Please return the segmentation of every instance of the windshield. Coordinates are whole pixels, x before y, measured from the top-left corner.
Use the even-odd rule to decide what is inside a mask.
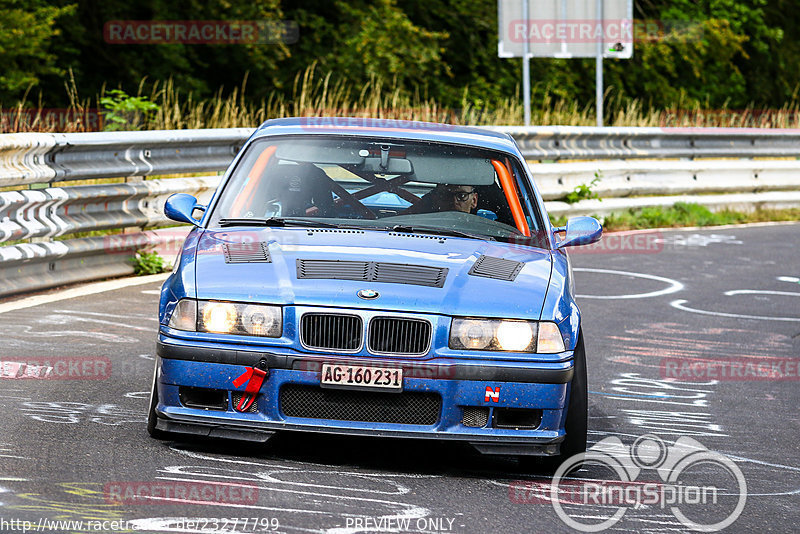
[[[210,219],[210,227],[254,224],[289,226],[355,226],[367,229],[438,233],[504,241],[520,242],[527,236],[538,236],[541,225],[539,214],[534,211],[527,183],[516,162],[504,154],[472,147],[425,142],[345,137],[318,136],[303,138],[275,138],[256,141],[250,146],[222,191]]]

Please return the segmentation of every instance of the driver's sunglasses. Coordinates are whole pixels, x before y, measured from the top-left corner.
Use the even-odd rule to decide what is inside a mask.
[[[475,193],[474,189],[473,191],[467,192],[458,191],[452,192],[451,193],[457,201],[463,202],[468,200],[471,197],[469,196]]]

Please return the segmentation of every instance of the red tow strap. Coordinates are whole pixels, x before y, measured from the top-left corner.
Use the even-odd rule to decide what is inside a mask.
[[[243,383],[247,382],[244,393],[235,409],[242,412],[247,411],[253,403],[265,379],[268,375],[266,359],[262,359],[255,367],[249,368],[241,375],[233,380],[233,385],[238,389]]]

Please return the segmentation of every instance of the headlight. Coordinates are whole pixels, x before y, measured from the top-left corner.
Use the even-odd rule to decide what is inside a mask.
[[[454,318],[451,327],[449,343],[449,348],[464,350],[478,350],[541,353],[557,353],[565,351],[565,345],[560,331],[557,325],[551,322],[542,322],[513,320]]]
[[[535,338],[537,327],[536,322],[504,320],[454,318],[452,323],[449,346],[454,349],[526,352],[535,352]]]
[[[280,337],[282,333],[282,310],[279,306],[244,304],[214,301],[196,301],[189,299],[183,299],[178,304],[173,312],[169,322],[169,327],[180,330],[268,337]]]
[[[249,305],[241,308],[240,317],[242,326],[249,334],[257,336],[278,337],[281,335],[282,325],[282,317],[281,308],[273,306]]]
[[[204,302],[200,304],[201,314],[200,330],[209,332],[220,333],[233,333],[238,323],[238,316],[236,307],[233,303],[217,302]]]
[[[200,301],[199,306],[199,314],[198,331],[267,337],[280,337],[282,333],[282,309],[277,306],[246,304],[210,301]]]
[[[503,350],[519,352],[528,350],[533,342],[535,326],[528,322],[506,321],[501,321],[496,332],[496,338],[499,346]]]

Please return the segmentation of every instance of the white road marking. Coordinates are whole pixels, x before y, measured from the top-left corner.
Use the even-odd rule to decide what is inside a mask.
[[[54,302],[111,291],[127,287],[151,283],[160,282],[166,279],[172,273],[162,273],[160,274],[120,279],[94,283],[50,294],[33,296],[0,304],[0,313],[5,313],[10,311],[28,308]]]
[[[54,313],[67,314],[77,314],[93,316],[127,319],[158,321],[158,319],[153,317],[137,315],[121,315],[102,312],[94,312],[79,310],[68,310],[61,309],[57,310],[54,310]]]
[[[86,317],[82,317],[64,314],[50,314],[45,317],[43,321],[47,324],[66,324],[72,322],[84,322],[100,324],[132,329],[139,331],[148,332],[154,331],[152,328],[138,326],[126,323],[102,320]]]
[[[729,296],[737,295],[742,294],[765,294],[787,296],[800,296],[800,293],[792,292],[777,291],[767,290],[732,290],[724,292],[724,295]]]
[[[682,299],[671,301],[670,306],[680,310],[703,315],[708,315],[741,319],[770,320],[775,321],[796,322],[800,322],[800,318],[777,317],[737,314],[702,310],[686,307],[685,303],[689,301]]]
[[[721,243],[728,244],[736,244],[740,245],[744,243],[732,235],[723,235],[713,234],[709,235],[697,234],[693,234],[689,236],[677,235],[668,236],[662,239],[657,239],[656,242],[660,242],[666,244],[675,246],[706,247],[710,244],[717,244]]]
[[[340,519],[349,515],[362,516],[358,510],[366,504],[389,510],[377,510],[371,515],[383,518],[418,519],[428,517],[431,511],[417,504],[391,500],[385,498],[411,494],[411,488],[402,483],[402,479],[441,478],[437,475],[429,475],[382,473],[364,473],[345,470],[338,471],[337,475],[383,484],[387,487],[365,487],[352,481],[335,485],[323,485],[312,481],[286,480],[293,475],[307,475],[328,470],[309,470],[310,463],[297,461],[295,466],[268,462],[225,458],[178,448],[171,446],[171,450],[193,458],[228,464],[239,464],[248,466],[247,470],[232,466],[219,467],[199,466],[170,466],[163,469],[168,475],[156,477],[161,480],[189,482],[207,482],[220,479],[255,485],[261,493],[272,493],[276,497],[269,497],[273,501],[279,495],[294,499],[307,499],[316,506],[307,506],[293,510],[288,508],[274,508],[257,505],[239,505],[243,508],[262,510],[313,514]],[[323,530],[340,534],[349,534],[365,531],[365,528],[349,528],[339,525]],[[281,529],[294,527],[282,524]]]
[[[155,295],[160,295],[162,291],[158,290],[142,290],[141,292],[142,294]]]
[[[781,276],[776,278],[778,279],[776,280],[781,281],[793,283],[800,283],[800,278],[787,276]]]
[[[646,293],[622,295],[575,295],[579,298],[604,299],[628,299],[647,298],[660,296],[677,292],[684,289],[684,285],[679,281],[668,278],[653,275],[614,270],[587,268],[581,268],[575,267],[572,271],[579,272],[589,272],[613,274],[653,280],[669,284],[669,287],[661,290]]]

